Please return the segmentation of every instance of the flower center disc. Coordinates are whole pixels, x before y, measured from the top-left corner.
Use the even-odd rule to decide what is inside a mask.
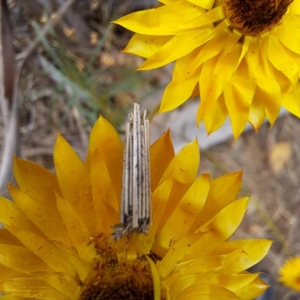
[[[120,263],[116,260],[111,260],[98,265],[96,274],[92,281],[83,291],[78,300],[121,300],[125,299],[132,300],[153,300],[154,296],[153,285],[150,267],[145,259],[139,259],[133,264]]]
[[[231,22],[233,27],[238,30],[244,34],[253,36],[265,33],[281,23],[283,18],[287,11],[289,6],[294,0],[224,0],[223,3],[224,11],[226,16]]]

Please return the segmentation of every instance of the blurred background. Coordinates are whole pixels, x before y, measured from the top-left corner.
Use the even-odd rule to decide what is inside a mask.
[[[58,131],[70,142],[80,156],[84,159],[87,147],[89,133],[93,124],[100,114],[109,120],[122,136],[124,122],[134,102],[138,102],[146,109],[151,120],[152,140],[160,136],[170,126],[176,151],[197,136],[201,150],[200,172],[210,172],[214,177],[242,169],[244,170],[242,196],[251,195],[249,208],[241,227],[233,238],[267,238],[275,240],[270,253],[253,271],[263,271],[272,285],[272,290],[263,300],[292,300],[300,299],[300,294],[284,287],[277,282],[279,269],[287,258],[292,255],[300,255],[300,235],[298,231],[300,227],[300,121],[283,111],[280,118],[271,129],[268,123],[264,124],[257,134],[250,127],[236,142],[232,138],[230,125],[228,121],[222,129],[207,138],[204,126],[196,129],[194,115],[200,99],[190,100],[176,111],[156,116],[164,88],[171,78],[172,65],[158,70],[139,72],[134,71],[143,60],[120,52],[133,34],[117,26],[113,25],[111,21],[125,14],[138,10],[155,6],[156,0],[32,0],[28,1],[17,0],[8,2],[13,31],[12,41],[15,52],[15,61],[18,79],[16,104],[18,112],[18,152],[22,158],[34,161],[48,168],[53,169],[52,151]],[[0,117],[0,154],[3,154],[4,145],[7,140],[3,108]],[[5,189],[0,193],[5,194]]]

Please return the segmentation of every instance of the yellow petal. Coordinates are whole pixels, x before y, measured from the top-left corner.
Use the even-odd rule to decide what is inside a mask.
[[[160,67],[187,55],[195,49],[208,41],[213,38],[214,32],[212,28],[197,28],[195,29],[188,29],[180,33],[175,36],[170,40],[153,55],[146,60],[137,70],[148,70]],[[178,44],[183,45],[178,48]]]
[[[27,298],[32,299],[36,298],[39,299],[52,299],[65,300],[66,296],[62,294],[51,286],[44,282],[39,279],[31,278],[13,278],[0,283],[0,290],[4,293],[9,295]]]
[[[248,119],[249,111],[249,107],[251,103],[254,94],[255,88],[254,84],[247,74],[249,74],[246,62],[243,59],[238,68],[225,87],[224,92],[224,96],[227,109],[230,117],[234,138],[237,139],[244,129],[246,125]]]
[[[8,267],[18,271],[30,274],[30,273],[39,271],[48,272],[54,272],[54,270],[47,264],[26,248],[17,246],[7,245],[0,244],[0,258],[1,264]]]
[[[122,175],[123,153],[123,145],[116,131],[112,125],[105,119],[101,116],[96,122],[93,127],[91,131],[88,150],[88,156],[93,155],[94,151],[97,149],[103,160],[104,160],[111,178],[113,178],[113,184],[115,188],[116,192],[119,197],[121,196]],[[87,166],[88,164],[88,157],[87,159]]]
[[[67,274],[59,273],[39,272],[32,274],[37,278],[41,279],[42,281],[48,283],[50,287],[51,285],[55,290],[59,291],[70,299],[76,299],[78,296],[81,287],[79,285],[72,276],[71,276]]]
[[[179,106],[183,103],[190,98],[198,82],[201,66],[201,65],[197,63],[198,68],[194,69],[191,67],[195,65],[195,57],[201,50],[198,48],[193,51],[187,55],[178,59],[175,63],[172,80],[167,86],[164,93],[160,107],[159,111],[160,113],[169,111]]]
[[[215,0],[188,0],[188,2],[195,4],[207,10],[213,9],[212,8],[215,3]]]
[[[256,131],[260,128],[264,121],[266,117],[265,109],[260,99],[263,97],[258,89],[255,93],[250,106],[248,120],[252,126],[253,126]]]
[[[159,184],[161,184],[164,180],[168,179],[172,180],[176,183],[173,186],[170,198],[172,200],[168,202],[163,218],[163,220],[167,220],[173,211],[176,207],[178,203],[189,187],[193,183],[196,177],[200,160],[198,141],[195,140],[184,147],[173,159],[168,166],[163,175],[161,179]]]
[[[152,220],[151,225],[149,231],[147,235],[141,235],[139,239],[140,243],[137,247],[137,253],[148,253],[153,252],[161,257],[165,254],[165,249],[162,250],[159,243],[153,244],[155,241],[156,234],[160,224],[167,204],[169,200],[172,187],[172,180],[166,180],[160,185],[158,187],[152,194]]]
[[[210,184],[210,180],[211,176],[208,174],[202,174],[191,186],[184,196],[182,198],[175,209],[160,230],[156,237],[156,241],[163,247],[167,249],[175,242],[186,235],[197,216],[200,211],[205,203],[207,195],[209,190]]]
[[[204,117],[204,123],[208,134],[210,134],[220,128],[224,123],[228,115],[228,111],[225,102],[224,98],[224,94],[221,94],[221,95],[218,99],[213,105],[210,112],[205,116]],[[198,114],[197,116],[197,121],[196,119],[197,125],[202,120],[198,119]]]
[[[159,182],[165,170],[175,155],[170,133],[170,130],[166,132],[158,139],[151,145],[150,150],[151,172],[151,186],[153,192],[156,189]]]
[[[9,231],[14,235],[14,234],[11,229],[16,228],[16,229],[20,228],[33,233],[40,236],[41,237],[45,237],[45,236],[26,216],[26,215],[21,212],[13,203],[13,202],[6,199],[0,196],[0,222],[6,227],[10,226],[8,227]],[[18,238],[17,235],[16,238]]]
[[[260,50],[259,56],[259,60],[257,74],[257,88],[260,92],[260,101],[264,104],[266,113],[267,116],[271,125],[273,125],[275,121],[278,116],[280,110],[281,100],[281,91],[279,85],[274,77],[270,64],[267,60],[266,54],[268,47],[268,41],[267,37],[263,37],[261,41],[262,46]]]
[[[283,97],[282,100],[282,104],[284,108],[285,108],[291,113],[300,118],[300,85],[298,84],[294,93]]]
[[[122,52],[123,52],[140,56],[145,58],[149,58],[151,56],[156,52],[173,37],[171,36],[152,36],[140,34],[135,34],[128,43],[126,47]]]
[[[181,239],[170,248],[168,252],[166,252],[159,265],[159,272],[162,279],[166,279],[174,269],[176,264],[180,261],[186,252],[186,251],[190,246],[190,242],[185,239]]]
[[[22,277],[29,277],[32,275],[28,275],[22,272],[17,271],[7,267],[0,264],[0,282],[13,278]],[[1,289],[0,291],[1,293]]]
[[[299,42],[300,36],[300,26],[299,28],[300,20],[300,16],[293,15],[289,15],[283,23],[278,28],[278,35],[282,43],[288,48],[294,52],[298,54],[300,54],[300,46]]]
[[[256,86],[254,95],[250,106],[248,119],[252,126],[257,130],[259,129],[265,119],[266,115],[264,104],[262,100],[264,98],[264,94],[262,93],[261,89]],[[258,77],[259,67],[259,54],[262,50],[261,51],[261,46],[260,39],[253,37],[247,37],[249,41],[248,40],[249,45],[249,49],[245,56],[246,61],[249,69],[249,78],[255,82],[259,81]]]
[[[173,2],[180,1],[178,0],[159,0],[160,3],[165,4],[172,4]]]
[[[197,120],[201,121],[211,110],[214,104],[222,93],[226,83],[229,81],[232,75],[238,67],[239,59],[242,52],[242,48],[238,41],[240,37],[240,33],[232,32],[227,41],[227,45],[219,55],[215,58],[213,58],[203,64],[199,82],[200,88],[201,104],[198,111]]]
[[[14,175],[18,184],[19,188],[23,191],[27,193],[34,198],[38,200],[51,205],[54,209],[56,204],[53,200],[55,196],[55,192],[61,195],[61,193],[57,179],[55,175],[48,170],[39,165],[29,161],[23,160],[19,158],[15,157],[14,162]]]
[[[58,247],[54,246],[53,244],[42,238],[30,232],[19,229],[10,230],[14,233],[13,234],[19,238],[25,246],[52,267],[55,271],[60,272],[65,272],[70,274],[75,275],[75,271],[73,266],[67,257],[60,251]]]
[[[68,247],[64,247],[60,245],[60,250],[69,258],[73,265],[76,270],[78,276],[82,283],[87,284],[91,280],[95,273],[95,269],[96,261],[94,261],[94,265],[89,262],[90,263],[88,263],[78,256],[77,251],[76,253],[75,249],[71,249]]]
[[[195,274],[187,276],[182,277],[173,284],[170,289],[170,295],[172,296],[178,294],[182,291],[196,284],[199,285],[212,285],[221,287],[233,292],[233,293],[237,290],[242,288],[246,285],[252,282],[259,274],[233,274],[211,273],[195,273]]]
[[[152,56],[147,59],[139,68],[139,70],[147,70],[157,68],[162,66],[187,55],[197,48],[211,40],[214,36],[222,27],[223,23],[214,29],[212,28],[214,27],[193,28],[185,30],[181,32],[174,37]],[[178,43],[182,45],[182,47],[177,47]]]
[[[199,141],[195,140],[189,143],[182,148],[179,152],[172,160],[169,164],[162,177],[159,184],[160,184],[167,179],[171,179],[178,183],[185,185],[191,185],[196,178],[200,161],[200,158],[198,142]]]
[[[282,44],[285,51],[289,56],[297,65],[298,66],[300,66],[300,55],[294,52],[290,49],[286,47],[286,46]]]
[[[157,8],[136,12],[123,17],[113,22],[122,26],[132,31],[140,34],[151,35],[163,36],[170,35],[174,35],[180,32],[181,28],[184,28],[184,24],[188,22],[192,19],[198,16],[203,14],[204,10],[199,7],[196,7],[192,4],[184,0],[180,0],[169,4],[165,6],[161,6]],[[179,23],[181,26],[179,27]]]
[[[158,2],[165,4],[171,4],[176,1],[180,1],[178,0],[158,0]],[[160,3],[159,5],[161,5]]]
[[[259,278],[257,278],[251,282],[243,287],[234,291],[235,294],[242,299],[249,300],[247,299],[252,299],[256,298],[262,294],[267,288],[268,290],[269,285],[267,285],[264,281]]]
[[[269,39],[268,52],[268,56],[270,61],[274,66],[277,69],[283,73],[285,77],[289,80],[289,84],[295,87],[297,85],[299,76],[299,67],[288,55],[285,51],[277,36],[270,34]]]
[[[287,260],[286,260],[281,268],[280,267],[279,273],[280,275],[279,282],[283,283],[286,286],[294,290],[299,292],[300,291],[300,287],[298,277],[299,279],[300,261],[300,257],[298,256],[294,256],[296,257],[291,257]]]
[[[281,90],[282,96],[287,95],[294,93],[296,85],[297,84],[292,84],[289,78],[283,73],[274,67],[273,66],[272,70],[277,82],[278,83]],[[292,59],[291,56],[290,58]]]
[[[214,38],[213,38],[202,46],[197,48],[187,55],[177,60],[173,72],[173,77],[171,83],[166,87],[161,104],[160,108],[160,112],[165,112],[173,109],[177,107],[191,97],[193,91],[199,80],[200,73],[203,63],[213,57],[220,53],[225,46],[227,42],[228,38],[230,34],[228,30],[222,30],[215,33]]]
[[[221,176],[211,181],[209,193],[205,205],[198,216],[196,221],[191,229],[191,232],[195,231],[199,227],[212,218],[220,211],[235,200],[240,191],[242,180],[242,171],[238,171]]]
[[[56,207],[54,209],[52,204],[50,205],[46,202],[41,202],[38,200],[34,199],[27,194],[16,188],[9,186],[9,190],[12,197],[16,205],[45,235],[52,240],[67,243],[69,242],[69,236]],[[53,200],[50,202],[54,202]]]
[[[96,226],[98,232],[105,232],[109,234],[112,229],[111,227],[119,222],[119,208],[121,195],[117,195],[113,182],[107,168],[105,158],[96,149],[91,157],[92,163],[90,167],[90,172],[92,188],[92,194],[94,203],[94,207],[96,220],[95,219]]]
[[[0,297],[2,298],[0,299],[5,300],[25,300],[25,298],[21,297],[13,296],[9,295],[5,295]]]
[[[93,206],[90,178],[86,168],[78,156],[64,138],[59,135],[58,136],[54,149],[54,161],[56,173],[61,189],[63,196],[73,207],[77,214],[92,232],[95,228],[95,214]]]
[[[158,187],[152,194],[152,204],[153,216],[151,230],[155,227],[157,228],[159,224],[160,222],[161,224],[161,219],[169,198],[172,186],[172,181],[170,180],[165,180],[162,184],[158,186]]]
[[[94,245],[90,241],[91,234],[86,226],[79,217],[74,210],[72,205],[57,194],[57,206],[59,210],[61,216],[68,231],[69,236],[72,240],[73,244],[81,258],[90,263],[96,256],[96,251]]]
[[[221,6],[217,6],[211,10],[206,10],[208,11],[203,10],[204,13],[194,18],[192,18],[182,26],[180,24],[179,27],[180,29],[185,30],[191,28],[198,28],[209,27],[212,25],[210,24],[218,23],[225,18],[224,11],[222,7]]]
[[[199,233],[205,233],[200,238],[189,247],[181,261],[184,261],[207,255],[217,248],[221,243],[229,238],[235,231],[238,227],[243,218],[247,208],[248,198],[245,198],[235,201],[227,206],[222,210],[214,217],[207,223],[200,227]]]
[[[239,249],[243,251],[237,256],[235,260],[230,263],[226,268],[226,272],[233,272],[237,273],[247,269],[254,265],[264,258],[268,252],[271,246],[272,241],[263,239],[250,239],[246,240],[238,240],[228,241],[221,244],[217,249],[212,252],[214,254],[223,254],[238,250]]]
[[[230,300],[241,299],[238,297],[233,293],[222,287],[220,287],[212,285],[207,285],[197,284],[184,290],[179,294],[176,296],[176,300],[187,300],[185,299],[194,300],[211,300],[215,299],[222,300]]]
[[[300,14],[300,1],[298,0],[294,0],[292,4],[291,5],[290,14],[292,14],[292,13],[299,16]]]
[[[220,255],[213,255],[205,256],[195,259],[181,263],[178,263],[175,268],[171,275],[168,277],[168,281],[172,282],[171,281],[181,277],[191,275],[197,273],[203,273],[216,272],[221,270],[225,273],[227,273],[226,266],[232,262],[243,250],[236,250],[228,254]]]
[[[0,242],[1,244],[17,246],[23,246],[23,244],[13,235],[5,228],[0,228]]]
[[[0,220],[11,233],[16,237],[30,250],[47,263],[56,271],[67,272],[74,275],[74,269],[68,258],[63,255],[59,250],[59,249],[46,239],[47,239],[23,213],[16,208],[14,204],[10,201],[4,198],[0,197]]]
[[[233,228],[237,228],[243,217],[246,211],[247,206],[249,197],[244,198],[240,199],[233,202],[220,211],[220,212],[205,224],[200,227],[199,230],[201,232],[209,232],[211,231],[223,238],[225,237],[225,239],[229,238],[233,232]]]
[[[153,280],[154,298],[154,300],[161,300],[161,283],[160,276],[154,263],[147,255],[146,258],[150,266]]]
[[[249,69],[249,77],[255,81],[257,80],[258,65],[259,55],[261,47],[260,39],[256,37],[250,37],[248,36],[244,38],[247,39],[248,49],[247,53],[245,55],[245,59],[247,63],[247,65]]]

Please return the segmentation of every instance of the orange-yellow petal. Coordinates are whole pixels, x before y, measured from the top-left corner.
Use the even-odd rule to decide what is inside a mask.
[[[29,274],[33,272],[54,272],[54,270],[46,263],[26,248],[18,246],[6,245],[0,244],[0,258],[1,264],[5,266],[13,269],[17,271]]]
[[[249,299],[254,299],[261,295],[262,295],[262,293],[266,291],[269,287],[264,281],[259,278],[256,278],[256,279],[244,286],[234,291],[235,294],[242,299],[248,300]]]
[[[113,178],[113,184],[115,188],[117,195],[121,195],[122,175],[123,153],[123,145],[116,130],[114,128],[106,119],[101,116],[94,125],[91,131],[88,149],[88,155],[87,159],[86,164],[89,168],[89,158],[95,151],[97,149],[99,154],[105,162],[106,165],[111,178]]]
[[[156,241],[161,244],[159,245],[162,247],[168,248],[170,245],[186,235],[201,209],[204,206],[210,186],[210,182],[211,176],[208,174],[203,174],[197,178],[180,201],[177,206],[158,233],[156,237]]]
[[[152,144],[150,148],[151,176],[151,187],[153,192],[156,188],[165,170],[175,155],[173,146],[171,138],[170,129]]]
[[[152,36],[140,34],[135,34],[131,39],[126,47],[122,52],[123,52],[140,56],[146,58],[148,58],[158,51],[158,50],[172,38],[172,36]]]
[[[240,191],[242,180],[242,172],[238,171],[221,176],[213,180],[210,185],[210,188],[206,203],[201,211],[198,216],[194,224],[191,229],[191,231],[194,231],[214,216],[220,211],[235,200],[237,196]]]
[[[228,115],[228,111],[225,102],[223,93],[214,104],[211,109],[210,113],[209,113],[205,116],[204,117],[204,123],[208,134],[210,134],[220,128],[224,123]],[[197,124],[201,121],[197,119]]]
[[[0,282],[13,278],[24,277],[29,277],[31,276],[24,273],[13,269],[5,266],[4,265],[0,265]],[[0,292],[1,294],[1,289]]]
[[[79,256],[84,260],[91,263],[96,256],[96,251],[93,243],[90,243],[91,234],[86,226],[74,210],[72,205],[67,201],[58,195],[56,199],[57,202],[57,206],[61,216],[62,220],[63,220],[73,244],[77,251]]]
[[[245,198],[235,201],[227,206],[222,210],[218,214],[205,224],[198,229],[200,236],[188,249],[183,257],[182,261],[193,259],[202,256],[207,255],[217,248],[221,243],[229,238],[235,231],[239,225],[242,220],[247,208],[248,198]]]
[[[95,220],[92,197],[90,178],[87,169],[73,149],[64,138],[59,135],[58,136],[54,149],[54,161],[56,173],[63,196],[73,207],[77,214],[92,232],[95,227]]]
[[[248,120],[249,111],[249,107],[252,101],[255,89],[254,88],[254,84],[251,79],[248,75],[248,68],[244,59],[240,64],[235,73],[230,80],[226,85],[224,89],[224,96],[227,109],[230,116],[231,123],[234,137],[237,139],[244,129]]]
[[[210,300],[214,299],[223,300],[230,300],[241,299],[238,297],[233,293],[222,287],[220,287],[213,285],[208,285],[198,284],[190,287],[186,289],[181,292],[176,296],[176,300],[187,300],[185,299],[194,300]]]
[[[192,19],[197,17],[203,14],[204,10],[192,4],[182,0],[170,3],[170,5],[166,6],[161,6],[157,8],[136,12],[123,17],[113,22],[139,34],[152,35],[159,35],[165,36],[172,35],[176,34],[180,32],[180,28],[177,27],[179,23],[184,29],[184,24],[188,22]]]
[[[14,169],[14,175],[20,189],[27,193],[34,198],[47,204],[55,208],[55,193],[61,194],[58,182],[56,177],[53,173],[39,165],[38,164],[15,157],[13,169]]]
[[[113,181],[110,175],[104,158],[98,150],[96,149],[91,157],[93,163],[90,167],[90,175],[92,187],[92,194],[94,205],[96,229],[100,232],[111,232],[112,226],[119,222],[119,214],[120,202],[121,195],[117,195]]]
[[[242,252],[237,256],[235,260],[230,263],[226,268],[226,272],[240,272],[251,267],[257,263],[265,257],[269,250],[272,244],[272,241],[263,239],[250,239],[246,240],[238,240],[228,241],[219,245],[218,249],[214,250],[212,254],[223,254],[238,250],[242,250]]]
[[[27,194],[20,190],[12,186],[9,186],[9,190],[12,197],[16,205],[45,235],[52,240],[67,243],[69,242],[69,237],[66,229],[58,213],[57,207],[53,208],[53,204],[49,205],[49,202],[43,202],[34,199]]]
[[[50,299],[65,300],[66,296],[55,289],[46,283],[39,279],[31,278],[14,278],[1,282],[0,283],[0,291],[6,294],[14,296],[27,298],[32,299],[36,298],[37,299]]]
[[[154,54],[145,61],[137,70],[148,70],[160,67],[171,62],[183,57],[188,54],[195,49],[208,41],[212,39],[214,34],[213,29],[210,28],[201,30],[197,29],[190,29],[186,32],[180,33],[171,39],[162,47]],[[182,47],[177,47],[178,43],[182,43]]]
[[[12,234],[5,228],[0,228],[0,242],[1,244],[17,246],[23,246],[21,242]]]
[[[283,97],[282,102],[283,107],[285,108],[291,113],[300,118],[300,84],[298,84],[294,93]]]

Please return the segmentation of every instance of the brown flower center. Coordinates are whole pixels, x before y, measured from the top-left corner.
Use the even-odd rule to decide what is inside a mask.
[[[253,36],[262,34],[270,30],[281,23],[287,11],[289,6],[294,0],[224,0],[223,5],[225,14],[232,24],[232,27],[238,30],[245,35],[249,35]]]
[[[299,275],[296,279],[296,283],[300,288],[300,277]]]
[[[117,300],[121,299],[136,300],[153,300],[154,296],[152,277],[150,267],[145,257],[137,260],[133,264],[120,263],[116,260],[112,260],[99,264],[96,269],[96,274],[91,282],[83,291],[79,299],[82,300],[109,300],[113,299]]]

